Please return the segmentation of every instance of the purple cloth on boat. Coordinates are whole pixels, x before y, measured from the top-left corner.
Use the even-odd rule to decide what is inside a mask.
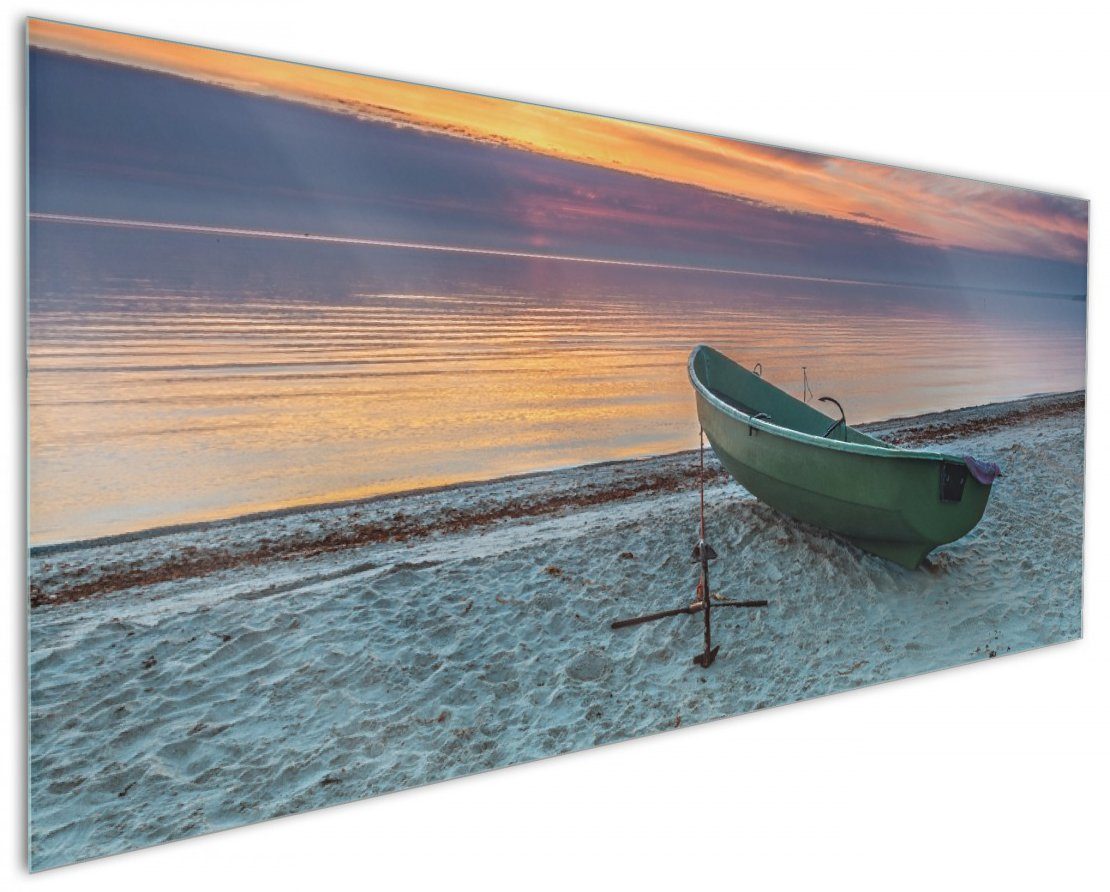
[[[969,455],[964,455],[964,460],[973,477],[982,484],[987,485],[992,484],[995,479],[1001,475],[1001,469],[997,464],[990,462],[986,462],[980,461]]]

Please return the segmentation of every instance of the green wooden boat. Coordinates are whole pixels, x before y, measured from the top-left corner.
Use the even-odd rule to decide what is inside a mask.
[[[842,414],[837,421],[785,392],[706,345],[692,351],[687,368],[696,394],[699,421],[713,450],[730,474],[753,495],[785,514],[835,532],[864,550],[913,569],[936,547],[963,537],[976,526],[984,512],[998,467],[965,457],[893,447],[845,424]]]

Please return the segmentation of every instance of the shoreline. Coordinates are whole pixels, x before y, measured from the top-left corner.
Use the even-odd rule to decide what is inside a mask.
[[[145,596],[191,580],[227,578],[230,585],[253,567],[255,576],[268,568],[284,577],[280,587],[289,590],[379,566],[383,548],[412,549],[419,543],[478,535],[502,528],[539,523],[592,509],[636,504],[697,489],[693,449],[638,459],[614,460],[590,464],[303,507],[296,507],[53,546],[30,549],[30,608],[38,609],[131,592]],[[989,433],[1036,419],[1050,419],[1084,411],[1085,391],[1073,391],[859,425],[896,445],[944,444],[959,438]],[[706,488],[736,486],[708,449]]]
[[[29,545],[28,552],[31,559],[50,557],[84,549],[139,542],[166,536],[204,531],[223,526],[284,518],[288,516],[373,505],[382,502],[531,480],[543,476],[602,469],[620,465],[632,466],[695,455],[697,448],[632,458],[605,459],[600,461],[382,493],[356,498],[298,504],[203,520],[166,524],[103,536],[34,545]],[[967,433],[1015,423],[1025,417],[1037,405],[1046,404],[1054,415],[1085,405],[1085,389],[1054,393],[1034,394],[1014,399],[855,424],[854,428],[879,435],[893,446],[909,446],[927,442],[941,443]]]

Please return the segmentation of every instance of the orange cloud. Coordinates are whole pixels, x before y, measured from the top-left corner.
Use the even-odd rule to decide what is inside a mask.
[[[813,213],[897,230],[906,238],[950,246],[1085,261],[1087,232],[1086,203],[1039,193],[869,163],[787,150],[703,134],[620,120],[153,39],[33,19],[27,25],[31,45],[161,71],[265,95],[314,104],[338,112],[502,144],[578,162],[694,186],[796,212]]]

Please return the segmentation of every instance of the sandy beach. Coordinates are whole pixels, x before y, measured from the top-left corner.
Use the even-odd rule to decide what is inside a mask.
[[[613,632],[612,620],[679,605],[693,596],[697,570],[688,560],[697,531],[697,453],[693,451],[32,550],[30,564],[31,865],[41,868],[335,803],[1077,638],[1081,635],[1084,395],[1077,391],[863,426],[891,443],[928,445],[997,462],[1004,468],[981,524],[966,538],[936,550],[926,567],[912,572],[862,552],[821,530],[793,522],[747,495],[708,455],[708,536],[721,558],[712,566],[717,589],[728,598],[769,598],[767,609],[716,613],[718,662],[707,672],[690,665],[700,646],[700,620],[680,618]]]

